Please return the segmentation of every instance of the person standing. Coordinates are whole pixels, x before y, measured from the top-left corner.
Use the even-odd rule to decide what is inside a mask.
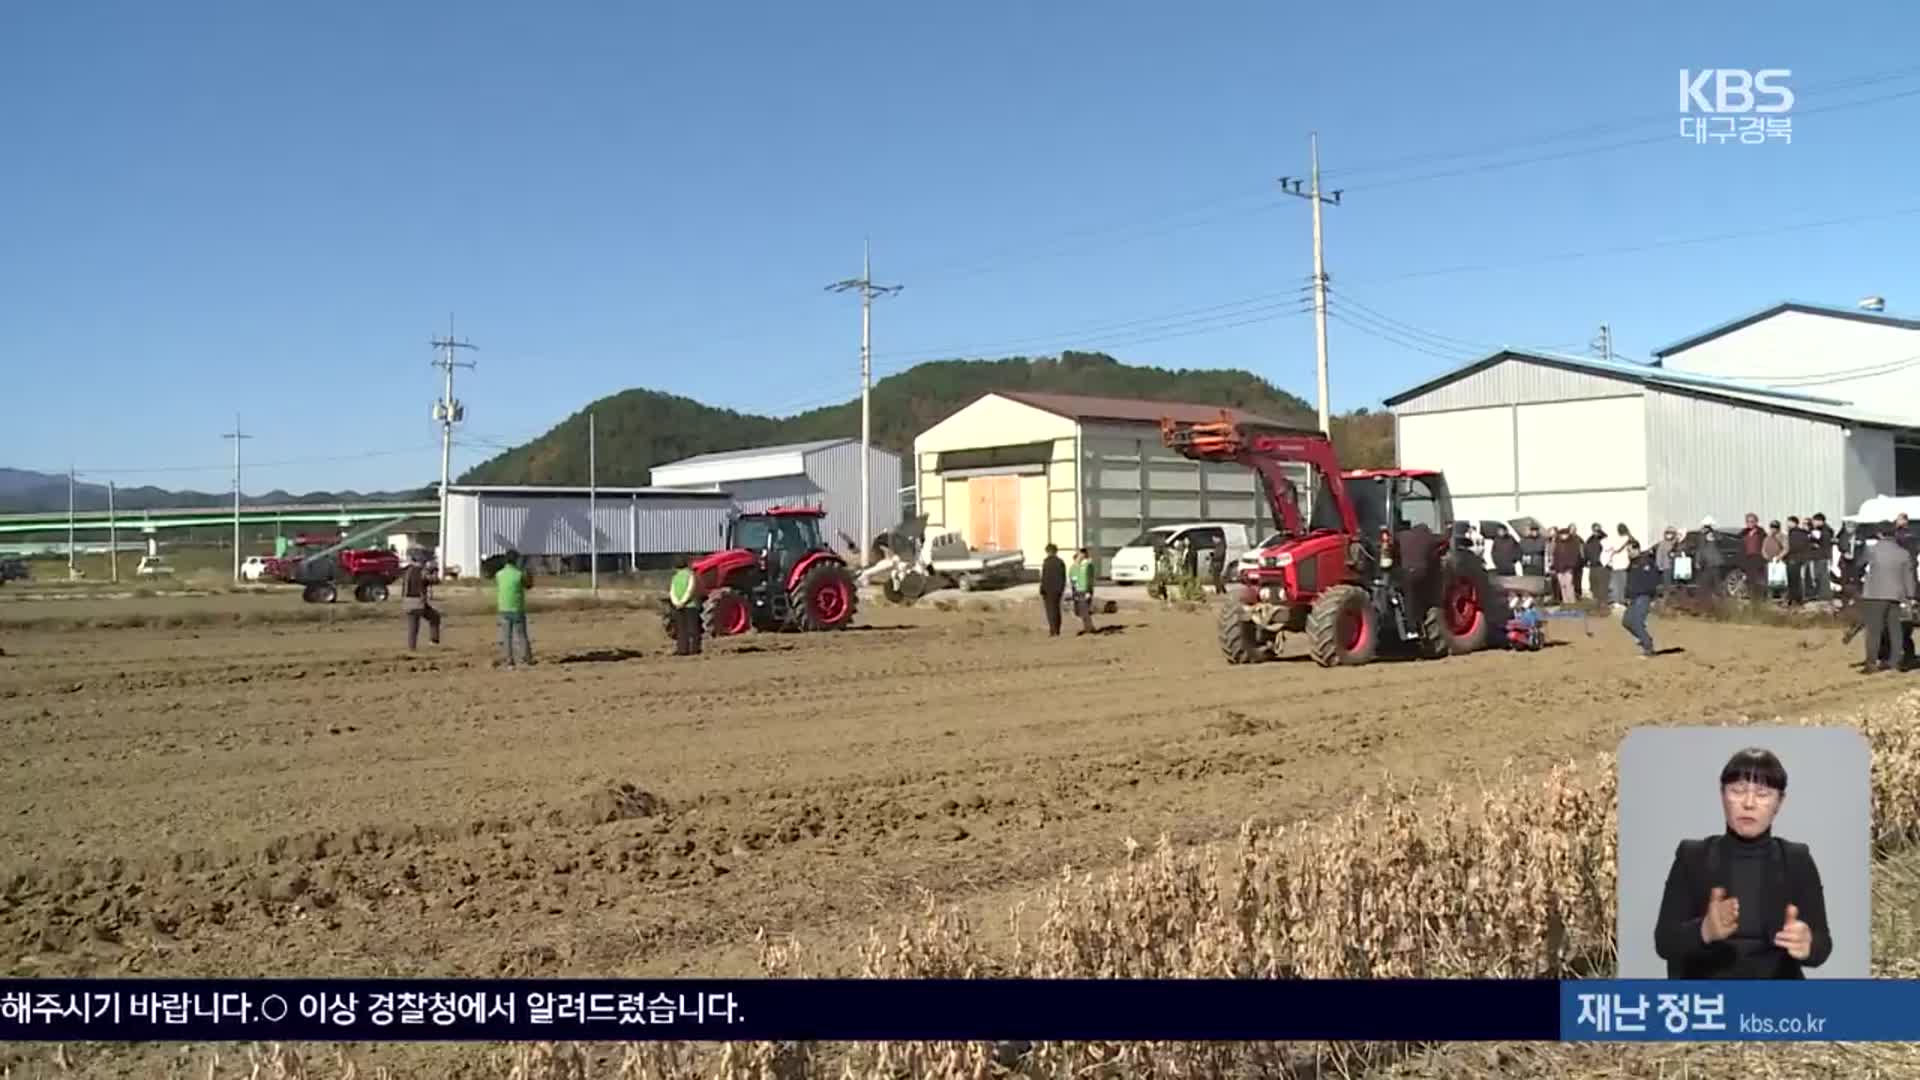
[[[534,665],[527,620],[525,601],[527,591],[531,586],[530,578],[520,566],[520,554],[510,548],[504,555],[504,562],[495,573],[496,595],[496,608],[505,658],[504,666],[510,669],[517,667],[515,643],[516,638],[523,648],[524,662],[528,667]]]
[[[1830,577],[1836,540],[1834,533],[1829,527],[1824,513],[1815,513],[1810,520],[1808,529],[1809,549],[1808,574],[1812,599],[1823,602],[1829,600],[1832,594]]]
[[[1551,546],[1551,566],[1558,586],[1559,602],[1563,605],[1573,605],[1579,600],[1579,570],[1580,544],[1574,534],[1572,525],[1557,531]]]
[[[1529,523],[1525,536],[1519,543],[1521,565],[1523,574],[1544,576],[1550,573],[1548,557],[1548,544],[1538,523]]]
[[[1224,595],[1226,591],[1224,578],[1227,559],[1227,548],[1224,531],[1214,536],[1209,556],[1209,575],[1215,595]]]
[[[1087,548],[1081,547],[1076,552],[1069,574],[1069,579],[1072,590],[1073,606],[1076,616],[1082,621],[1078,635],[1093,634],[1095,630],[1092,619],[1094,565]]]
[[[1660,573],[1663,590],[1671,590],[1674,583],[1674,559],[1679,552],[1679,539],[1677,529],[1670,525],[1664,530],[1661,540],[1656,544],[1655,551],[1656,566]]]
[[[1862,666],[1863,673],[1875,673],[1887,670],[1893,657],[1894,644],[1900,633],[1901,607],[1915,598],[1915,566],[1913,556],[1894,538],[1882,537],[1868,542],[1861,593],[1861,625],[1865,638],[1865,656]]]
[[[1711,600],[1718,595],[1724,570],[1725,557],[1713,518],[1709,516],[1702,520],[1692,553],[1694,570],[1695,595]]]
[[[1523,561],[1524,557],[1521,543],[1516,540],[1508,528],[1502,525],[1495,525],[1494,530],[1495,534],[1490,547],[1491,561],[1496,574],[1504,576],[1514,576],[1519,572],[1518,568]]]
[[[1607,538],[1603,527],[1598,523],[1594,523],[1583,545],[1582,552],[1582,564],[1586,571],[1586,594],[1592,601],[1603,604],[1608,602],[1610,591],[1610,570],[1606,557]]]
[[[1046,547],[1040,578],[1040,593],[1050,637],[1060,637],[1062,619],[1062,601],[1066,586],[1066,569],[1055,544],[1049,543]]]
[[[1799,606],[1808,598],[1810,591],[1807,577],[1808,565],[1811,560],[1813,548],[1811,533],[1798,516],[1790,516],[1787,521],[1785,558],[1787,574],[1787,597],[1789,606]]]
[[[1614,538],[1607,543],[1606,557],[1611,585],[1610,602],[1616,608],[1623,609],[1627,606],[1626,583],[1625,577],[1630,568],[1633,555],[1640,550],[1640,546],[1625,523],[1618,523]]]
[[[1779,522],[1775,521],[1769,523],[1767,532],[1762,542],[1761,554],[1767,568],[1767,591],[1770,596],[1773,564],[1784,561],[1787,545],[1787,540]]]
[[[701,654],[703,630],[696,576],[690,565],[690,558],[682,553],[676,559],[676,569],[669,586],[669,597],[675,634],[675,655],[680,656]]]
[[[1626,547],[1627,567],[1620,576],[1626,607],[1621,624],[1639,644],[1642,658],[1655,656],[1655,644],[1646,624],[1653,600],[1660,587],[1661,578],[1653,552],[1643,552],[1638,542],[1630,539]]]
[[[1755,602],[1765,601],[1768,593],[1767,560],[1764,553],[1768,532],[1761,528],[1757,514],[1749,513],[1745,517],[1745,526],[1741,534],[1742,568],[1746,580],[1747,598]]]
[[[411,553],[410,564],[402,575],[402,604],[407,626],[407,647],[410,652],[416,649],[421,621],[428,623],[431,644],[439,645],[441,641],[441,615],[432,605],[430,596],[433,579],[427,565],[427,559],[425,550],[416,550]]]

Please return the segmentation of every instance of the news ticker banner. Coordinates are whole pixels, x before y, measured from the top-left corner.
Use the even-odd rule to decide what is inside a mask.
[[[8,1041],[207,1042],[230,1041],[1072,1040],[1627,1041],[1920,1041],[1920,982],[1863,979],[1780,982],[1553,981],[1049,980],[920,980],[0,979],[0,1038]]]

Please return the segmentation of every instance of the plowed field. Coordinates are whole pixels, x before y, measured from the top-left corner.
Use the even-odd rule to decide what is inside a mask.
[[[1859,676],[1833,630],[1779,630],[1672,620],[1653,627],[1669,655],[1642,661],[1616,622],[1556,623],[1554,649],[1332,670],[1297,661],[1230,669],[1213,647],[1211,614],[1122,609],[1099,636],[1048,640],[1032,607],[998,613],[869,607],[851,632],[710,641],[705,657],[674,659],[655,619],[637,612],[535,612],[536,668],[493,670],[493,625],[483,614],[449,616],[446,645],[405,654],[396,618],[212,629],[8,630],[0,642],[0,956],[14,975],[594,975],[753,974],[754,931],[800,934],[828,964],[847,942],[935,900],[994,909],[1062,869],[1119,862],[1127,836],[1201,841],[1230,835],[1246,818],[1291,819],[1341,805],[1384,773],[1471,781],[1474,773],[1610,748],[1630,725],[1808,711],[1894,690],[1903,676]]]

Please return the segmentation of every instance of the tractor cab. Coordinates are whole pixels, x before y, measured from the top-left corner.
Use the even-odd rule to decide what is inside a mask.
[[[826,549],[821,527],[824,511],[807,508],[777,508],[771,511],[739,514],[729,521],[727,547],[753,554],[767,580],[784,581],[788,572],[807,556]]]
[[[1361,540],[1370,547],[1376,546],[1383,531],[1399,532],[1423,524],[1438,537],[1444,537],[1452,517],[1450,497],[1442,475],[1436,472],[1421,470],[1352,470],[1344,474],[1346,491],[1353,505]]]

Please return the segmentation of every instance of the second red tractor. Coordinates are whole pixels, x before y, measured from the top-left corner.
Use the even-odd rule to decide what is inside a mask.
[[[1256,472],[1281,534],[1280,542],[1259,552],[1257,565],[1246,569],[1220,613],[1219,644],[1230,663],[1251,663],[1276,657],[1287,633],[1304,634],[1310,656],[1322,666],[1365,664],[1387,650],[1432,657],[1476,651],[1489,643],[1504,604],[1479,558],[1447,541],[1447,524],[1454,518],[1449,493],[1441,473],[1416,470],[1340,471],[1331,441],[1319,431],[1243,426],[1226,417],[1215,423],[1162,421],[1164,443],[1182,455],[1196,461],[1240,464]],[[1303,521],[1300,496],[1286,466],[1306,464],[1311,477],[1310,510]],[[1409,563],[1429,568],[1418,582],[1408,579]],[[1407,542],[1431,545],[1425,552],[1401,550]]]

